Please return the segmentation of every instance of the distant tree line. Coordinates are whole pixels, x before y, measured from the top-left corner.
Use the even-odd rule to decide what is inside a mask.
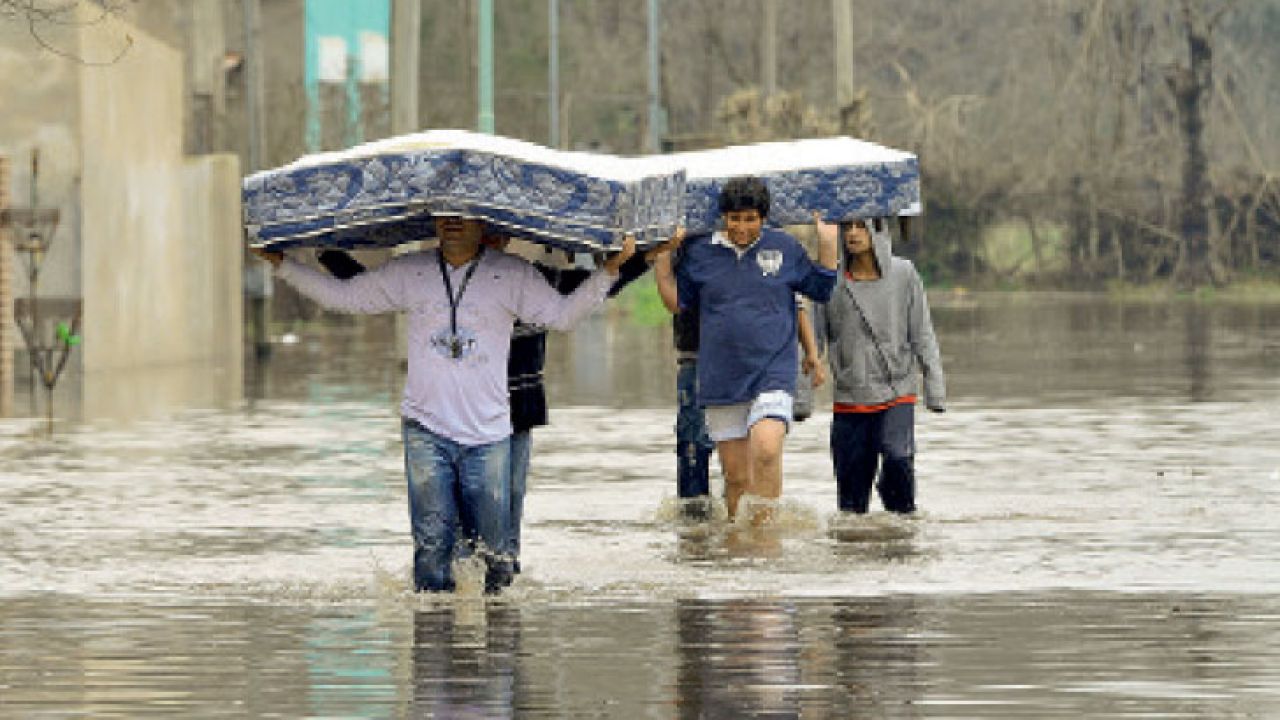
[[[854,75],[861,91],[853,107],[835,107],[831,0],[794,0],[778,18],[778,94],[767,99],[760,94],[763,0],[662,0],[662,92],[669,144],[678,147],[843,132],[915,152],[921,157],[926,213],[923,233],[905,249],[936,279],[963,282],[999,281],[1065,286],[1094,286],[1113,281],[1172,281],[1192,287],[1240,277],[1280,277],[1280,131],[1280,0],[1049,0],[1034,3],[1012,0],[866,2],[855,0]],[[561,139],[566,146],[639,153],[646,123],[645,3],[626,0],[560,0]],[[503,0],[496,15],[497,132],[545,143],[548,139],[546,0]],[[429,126],[474,125],[474,4],[445,0],[425,0],[423,13],[422,120]],[[1023,256],[998,267],[992,260],[990,234],[993,227],[1012,228]]]

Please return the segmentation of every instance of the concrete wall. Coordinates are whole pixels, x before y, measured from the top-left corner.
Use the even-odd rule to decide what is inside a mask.
[[[160,416],[179,407],[231,407],[243,397],[241,265],[243,261],[239,183],[239,161],[233,154],[188,157],[181,168],[181,183],[170,195],[181,206],[183,227],[167,237],[180,237],[182,242],[169,242],[165,257],[173,257],[180,270],[168,270],[140,259],[144,271],[133,279],[152,288],[173,308],[183,308],[185,316],[174,321],[167,313],[153,313],[143,323],[176,321],[180,324],[168,333],[185,345],[180,357],[96,369],[83,375],[83,415],[88,418],[142,418]],[[137,333],[140,342],[155,342],[154,333]],[[96,248],[98,239],[87,231],[87,247]],[[127,332],[132,323],[122,316],[117,322]],[[86,308],[101,305],[86,297]]]
[[[120,60],[109,65],[82,68],[79,91],[82,112],[79,132],[83,147],[82,204],[83,243],[82,294],[85,312],[84,368],[87,374],[104,369],[175,362],[199,353],[187,321],[194,309],[184,281],[189,253],[183,210],[182,101],[183,64],[180,54],[148,36],[134,30],[132,47]],[[81,51],[94,55],[105,53],[117,42],[115,35],[126,26],[110,21],[81,28]]]
[[[229,340],[240,338],[238,304],[240,263],[238,165],[233,157],[211,156],[189,159],[182,155],[183,60],[179,54],[163,44],[135,31],[133,47],[121,61],[108,67],[83,69],[79,94],[84,111],[80,131],[85,153],[82,184],[84,241],[83,291],[86,330],[85,371],[209,358],[227,355]],[[87,51],[110,40],[108,32],[85,28],[83,44]]]
[[[243,322],[243,298],[240,269],[244,261],[240,184],[241,172],[238,158],[231,154],[188,157],[184,171],[186,225],[194,232],[188,247],[189,271],[186,278],[187,290],[198,310],[190,320],[193,339],[206,349],[203,358],[239,365]]]
[[[183,59],[177,51],[117,21],[82,28],[80,45],[85,53],[100,52],[118,42],[115,33],[127,32],[134,40],[129,52],[113,65],[82,69],[79,90],[83,160],[82,192],[84,337],[83,352],[84,414],[89,417],[139,415],[177,406],[220,404],[239,398],[241,375],[241,251],[238,161],[230,156],[183,157]]]

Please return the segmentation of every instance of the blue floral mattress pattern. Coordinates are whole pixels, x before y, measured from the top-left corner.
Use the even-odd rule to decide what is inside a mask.
[[[623,234],[632,233],[645,240],[667,236],[678,223],[679,200],[683,193],[683,174],[677,171],[644,173],[636,166],[616,158],[578,153],[562,153],[514,140],[459,131],[434,131],[361,146],[348,152],[314,155],[282,168],[252,175],[243,184],[243,208],[248,243],[275,250],[291,247],[388,247],[434,235],[434,215],[479,217],[500,232],[575,250],[603,249],[615,245]]]
[[[683,224],[690,234],[715,230],[719,222],[718,197],[723,184],[734,175],[752,174],[763,178],[769,187],[771,204],[767,222],[775,226],[810,224],[815,210],[832,222],[862,218],[920,214],[921,204],[918,159],[912,154],[845,137],[761,143],[663,156],[687,174],[682,209]]]
[[[717,221],[717,197],[723,182],[734,175],[756,174],[767,179],[772,197],[770,224],[809,223],[811,210],[819,210],[830,220],[919,212],[919,168],[915,156],[844,137],[742,146],[717,150],[633,158],[553,150],[511,139],[454,130],[438,130],[364,145],[345,152],[309,156],[292,164],[248,177],[242,186],[246,238],[251,246],[280,250],[292,247],[387,247],[434,236],[434,216],[467,216],[481,219],[498,232],[574,251],[600,250],[616,246],[623,234],[634,233],[643,246],[664,239],[681,223],[692,233],[714,229]]]

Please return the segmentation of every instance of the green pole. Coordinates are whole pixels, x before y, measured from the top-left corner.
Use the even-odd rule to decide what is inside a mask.
[[[548,72],[549,146],[557,149],[560,143],[559,90],[559,37],[558,0],[548,0],[549,31]]]
[[[495,130],[495,120],[493,102],[493,0],[479,0],[478,42],[477,46],[478,58],[478,100],[479,104],[477,126],[480,132],[492,134]]]
[[[660,68],[661,60],[660,53],[661,43],[660,39],[661,19],[660,0],[648,0],[648,124],[645,151],[655,154],[661,152],[661,139],[664,133],[663,124],[663,114],[661,106]]]

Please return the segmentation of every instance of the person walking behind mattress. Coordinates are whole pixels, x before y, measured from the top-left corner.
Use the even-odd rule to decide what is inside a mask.
[[[667,273],[667,279],[655,281],[658,291],[665,306],[672,311],[672,337],[677,360],[676,390],[677,394],[677,412],[675,428],[677,465],[677,497],[680,502],[679,510],[684,517],[693,520],[703,520],[710,516],[710,484],[709,480],[710,458],[714,445],[707,432],[704,413],[698,398],[697,385],[699,334],[699,321],[696,308],[681,310],[676,303],[674,278],[669,276],[673,267],[678,265],[683,253],[678,249],[684,238],[684,228],[678,228],[668,242],[674,249],[668,259],[658,261],[654,274]]]
[[[879,470],[878,494],[886,511],[905,514],[916,511],[914,416],[921,371],[924,379],[924,404],[930,411],[945,411],[945,379],[922,280],[911,261],[891,254],[891,237],[882,218],[869,222],[860,220],[842,224],[838,230],[843,242],[843,270],[831,300],[816,308],[815,327],[819,348],[825,348],[834,381],[834,411],[830,435],[830,446],[837,483],[839,511],[867,513],[871,488]],[[827,225],[819,231],[834,234],[837,228]]]
[[[572,327],[602,302],[621,265],[634,254],[634,238],[626,237],[620,250],[570,296],[559,295],[527,260],[499,252],[486,252],[481,243],[483,223],[473,219],[442,217],[437,220],[440,249],[397,256],[379,268],[341,281],[272,252],[256,251],[275,267],[278,276],[324,307],[342,312],[370,314],[397,311],[408,313],[408,369],[401,411],[411,527],[414,543],[414,581],[417,591],[451,591],[456,587],[451,565],[455,556],[479,554],[486,564],[485,591],[493,594],[510,583],[513,575],[510,481],[510,408],[506,369],[512,329],[517,318],[565,331]]]
[[[709,516],[710,508],[705,501],[710,497],[710,484],[709,480],[710,458],[714,445],[707,433],[703,409],[699,403],[697,391],[698,343],[698,319],[695,310],[679,310],[673,314],[672,328],[677,360],[676,388],[677,392],[677,414],[675,428],[677,464],[677,497],[681,502],[680,511],[689,519],[702,520]],[[700,498],[698,503],[688,502]]]
[[[675,426],[677,466],[677,496],[683,518],[702,521],[710,516],[710,458],[714,445],[707,432],[703,409],[700,404],[697,391],[697,370],[699,338],[699,323],[696,309],[679,310],[674,298],[663,295],[663,301],[673,312],[672,326],[673,342],[677,357],[677,417]],[[810,314],[802,298],[797,300],[798,339],[801,350],[801,376],[797,377],[796,400],[793,417],[796,422],[804,421],[810,415],[813,390],[825,382],[825,371],[818,354]],[[679,266],[680,253],[675,252],[668,265]],[[807,396],[810,405],[802,410],[800,399]],[[681,230],[675,240],[678,244],[683,237]]]
[[[823,303],[834,287],[837,252],[834,236],[819,235],[818,263],[814,263],[800,243],[783,231],[763,226],[769,210],[769,193],[763,179],[739,176],[725,183],[718,198],[723,230],[711,234],[691,237],[683,242],[683,258],[673,270],[669,251],[657,254],[655,277],[665,303],[672,312],[697,308],[699,322],[698,393],[725,477],[725,498],[730,519],[735,518],[743,494],[774,500],[781,496],[783,444],[792,419],[792,400],[798,370],[796,292]],[[755,525],[766,521],[771,513],[763,511],[750,518]]]

